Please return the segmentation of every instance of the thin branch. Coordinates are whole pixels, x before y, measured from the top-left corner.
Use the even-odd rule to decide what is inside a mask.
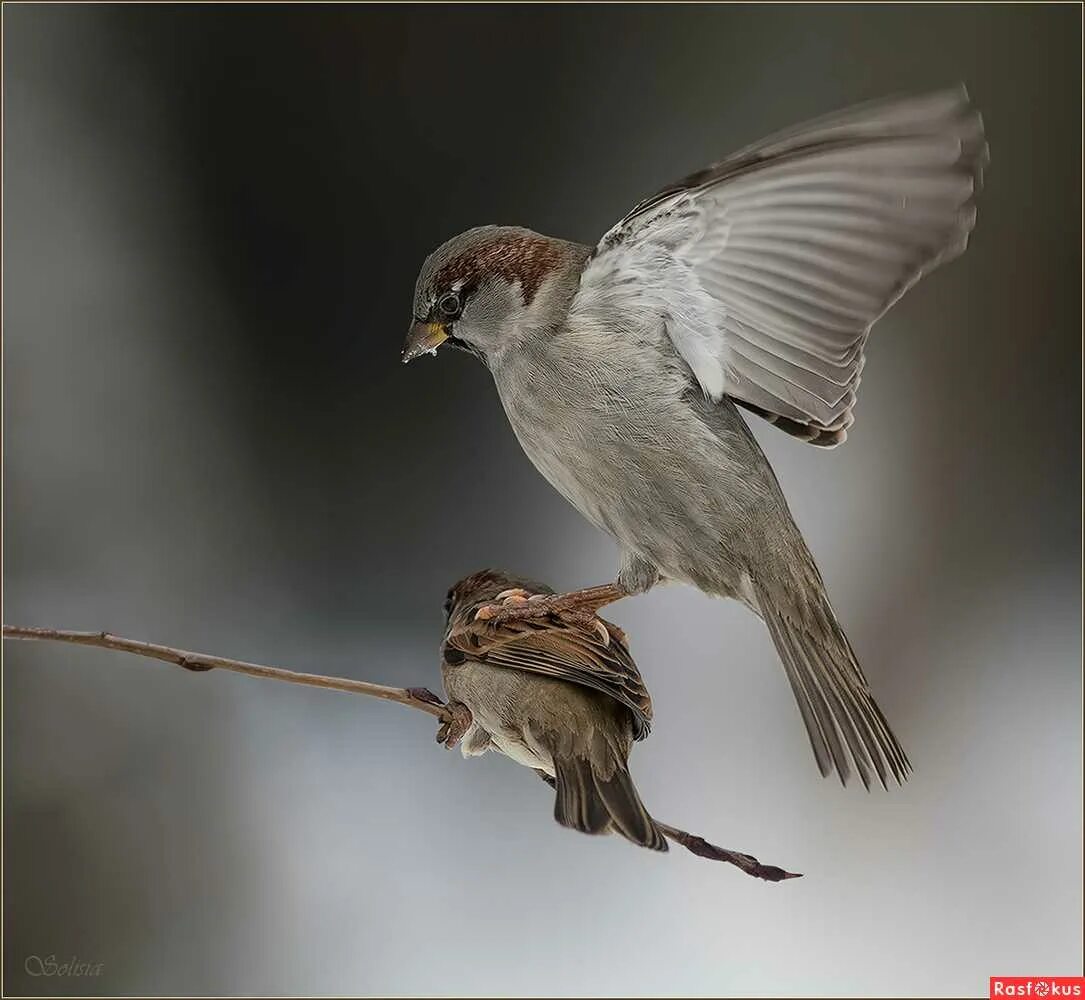
[[[774,882],[801,877],[801,873],[791,873],[772,865],[763,865],[753,856],[714,845],[698,836],[656,820],[656,824],[666,837],[679,844],[697,856],[711,860],[726,862],[734,865],[750,876]]]
[[[425,688],[397,688],[358,680],[299,672],[194,652],[153,643],[130,639],[103,632],[87,632],[3,625],[3,638],[8,639],[57,641],[117,650],[169,662],[195,672],[218,669],[291,683],[368,696],[394,702],[423,711],[445,722],[452,722],[452,715],[440,699]]]
[[[750,876],[773,882],[802,877],[801,873],[792,873],[773,865],[763,865],[753,856],[714,845],[698,835],[692,834],[658,820],[653,817],[653,821],[665,837],[682,846],[698,857],[732,864]],[[544,771],[535,768],[535,773],[552,788],[556,789],[556,779]]]
[[[437,735],[438,741],[452,748],[470,723],[469,713],[465,716],[465,706],[454,704],[447,705],[426,688],[397,688],[358,680],[305,673],[188,651],[163,645],[130,639],[103,632],[88,632],[3,625],[4,639],[56,641],[116,650],[165,661],[195,672],[218,669],[291,683],[368,696],[395,702],[427,713],[439,719],[443,724]],[[733,864],[749,875],[770,881],[801,877],[774,866],[762,865],[753,856],[719,847],[678,828],[656,821],[664,835],[699,857]],[[536,771],[553,788],[555,780],[543,771]]]

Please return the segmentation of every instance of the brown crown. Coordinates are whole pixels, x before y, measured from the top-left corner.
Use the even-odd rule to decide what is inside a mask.
[[[525,306],[530,304],[544,280],[561,262],[561,250],[555,242],[539,237],[523,235],[503,238],[471,249],[444,264],[434,275],[434,287],[445,288],[458,281],[468,285],[493,276],[502,278],[510,284],[519,282]]]

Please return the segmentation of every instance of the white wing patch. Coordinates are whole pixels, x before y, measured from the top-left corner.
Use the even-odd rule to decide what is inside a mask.
[[[715,401],[728,394],[794,434],[824,445],[840,443],[850,423],[864,361],[863,347],[871,325],[924,274],[963,251],[975,220],[974,197],[987,156],[981,120],[962,90],[856,108],[784,133],[739,153],[642,203],[604,237],[584,272],[574,310],[612,309],[643,322],[662,322],[675,348],[689,366],[704,392]]]

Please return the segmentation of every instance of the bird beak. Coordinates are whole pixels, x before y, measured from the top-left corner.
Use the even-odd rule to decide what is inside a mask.
[[[428,353],[435,354],[438,348],[448,337],[448,328],[439,322],[414,322],[406,339],[402,355],[402,363],[407,363],[424,354]]]

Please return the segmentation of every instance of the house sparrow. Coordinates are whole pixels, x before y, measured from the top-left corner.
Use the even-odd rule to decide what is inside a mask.
[[[862,106],[777,134],[662,190],[633,209],[592,248],[513,227],[486,226],[456,236],[428,257],[418,278],[404,362],[449,343],[473,353],[489,367],[513,430],[534,465],[588,520],[615,538],[622,552],[616,582],[546,599],[549,609],[593,612],[616,599],[645,591],[662,579],[686,582],[711,595],[738,599],[764,619],[784,665],[822,776],[835,770],[845,784],[853,764],[867,788],[873,775],[904,781],[911,765],[876,704],[772,470],[736,407],[741,407],[818,447],[837,446],[850,428],[868,333],[873,323],[922,276],[963,251],[975,219],[974,198],[988,154],[980,118],[962,89]],[[531,610],[498,602],[479,613],[509,626]]]
[[[556,790],[555,817],[559,824],[589,834],[617,833],[638,846],[666,852],[668,837],[700,856],[733,863],[750,874],[773,882],[797,876],[774,866],[762,865],[752,856],[721,848],[653,818],[646,809],[629,774],[628,759],[633,743],[648,735],[652,717],[651,701],[621,628],[580,610],[551,611],[545,599],[555,593],[545,585],[485,569],[457,582],[448,593],[441,670],[452,719],[441,726],[437,739],[451,749],[458,744],[465,758],[494,750],[533,770]],[[524,609],[521,615],[506,621],[478,617],[477,612],[497,601]]]

